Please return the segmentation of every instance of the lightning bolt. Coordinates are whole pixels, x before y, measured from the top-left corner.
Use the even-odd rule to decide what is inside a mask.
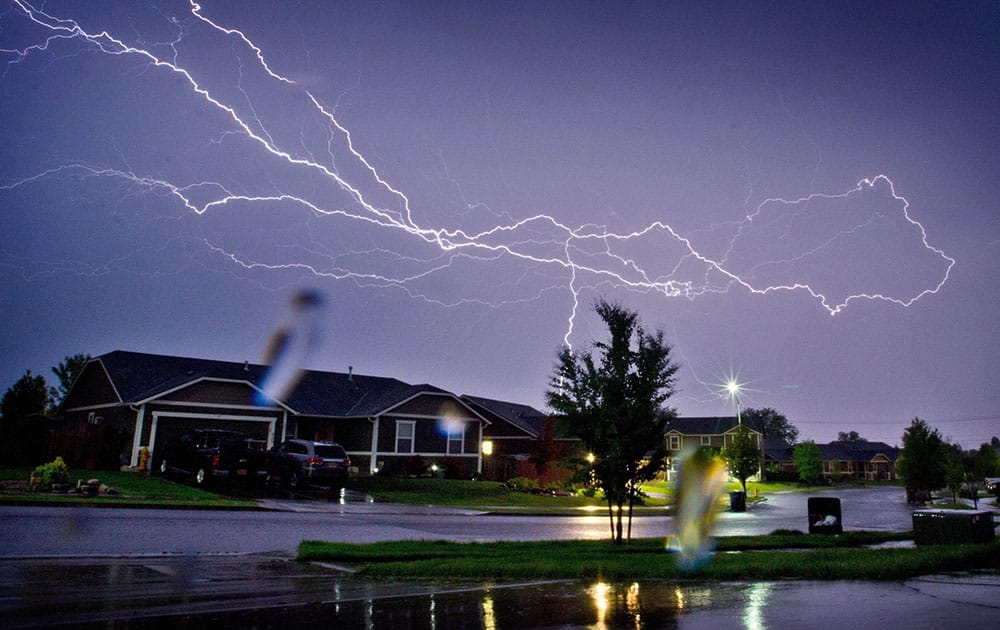
[[[188,20],[168,19],[178,34],[173,40],[155,45],[128,42],[107,30],[88,30],[74,19],[55,16],[25,0],[12,0],[6,19],[24,19],[38,35],[20,47],[0,49],[0,58],[6,57],[5,76],[34,55],[53,54],[55,49],[72,43],[82,51],[137,62],[143,74],[160,73],[173,79],[227,124],[212,143],[236,137],[279,168],[299,174],[315,183],[302,192],[279,190],[267,195],[220,181],[175,182],[159,176],[80,161],[62,164],[1,185],[0,192],[32,187],[52,178],[112,179],[126,184],[135,192],[169,198],[194,216],[221,211],[229,206],[296,207],[317,220],[342,221],[367,227],[387,240],[402,237],[406,252],[384,244],[362,249],[338,250],[318,239],[297,246],[310,260],[257,260],[205,238],[204,250],[244,272],[293,271],[368,287],[401,289],[413,298],[448,307],[471,303],[492,308],[535,300],[552,291],[564,291],[570,298],[563,342],[570,346],[583,291],[610,289],[659,294],[666,298],[695,298],[739,288],[751,294],[804,293],[833,317],[857,301],[880,301],[906,307],[943,289],[956,261],[931,243],[924,226],[911,215],[909,201],[897,193],[893,182],[884,174],[861,180],[851,189],[837,193],[816,193],[792,199],[769,198],[728,228],[735,228],[725,250],[716,256],[660,219],[630,231],[614,231],[596,224],[573,225],[543,212],[474,230],[453,225],[433,225],[412,207],[408,195],[391,183],[357,147],[351,133],[319,97],[269,65],[264,51],[239,29],[225,27],[206,17],[200,3],[188,3]],[[771,282],[765,277],[776,268],[793,275],[797,266],[811,263],[892,214],[917,234],[923,252],[944,267],[937,279],[921,289],[898,295],[888,290],[867,288],[837,294],[804,277]],[[752,234],[768,233],[765,227],[782,210],[785,217],[808,212],[817,203],[845,203],[869,195],[886,195],[883,214],[856,220],[778,258],[742,262],[741,247]],[[183,41],[197,25],[236,50],[248,52],[254,66],[246,69],[240,56],[240,84],[230,99],[184,62]],[[242,83],[244,72],[260,72],[273,87],[272,97],[286,99],[311,119],[308,125],[325,130],[327,157],[318,159],[305,140],[305,121],[297,145],[269,127]],[[461,264],[506,272],[510,264],[520,265],[506,282],[512,292],[530,277],[546,279],[548,285],[492,299],[469,296],[444,296],[423,283]],[[646,262],[634,250],[637,244],[661,252]],[[774,238],[792,242],[795,234],[783,233]],[[511,217],[488,211],[490,218]]]

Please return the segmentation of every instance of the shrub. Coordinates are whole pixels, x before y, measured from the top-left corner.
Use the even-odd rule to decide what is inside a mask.
[[[37,466],[32,473],[32,478],[40,479],[43,486],[50,486],[53,484],[69,484],[68,468],[64,461],[61,457],[56,457],[52,462]]]
[[[507,488],[513,491],[526,492],[535,492],[539,491],[539,484],[537,480],[524,477],[516,477],[508,480],[505,484]]]

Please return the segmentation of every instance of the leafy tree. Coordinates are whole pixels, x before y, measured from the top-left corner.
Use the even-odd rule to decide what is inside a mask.
[[[0,404],[0,412],[5,422],[22,419],[32,414],[43,413],[47,410],[49,395],[44,376],[32,376],[31,371],[27,370],[25,374],[12,386],[5,393]]]
[[[838,436],[837,440],[841,441],[857,443],[867,442],[868,440],[860,436],[860,434],[856,431],[853,430],[848,432],[838,432]]]
[[[992,477],[1000,475],[1000,454],[991,443],[982,443],[979,450],[985,472],[983,477]]]
[[[6,392],[0,401],[0,413],[2,417],[0,424],[0,462],[9,466],[19,466],[37,463],[37,458],[44,456],[48,446],[48,424],[40,419],[29,417],[35,414],[44,414],[47,410],[49,398],[44,377],[32,375],[30,369],[12,386]]]
[[[57,407],[64,399],[78,376],[79,376],[86,364],[92,357],[88,354],[78,354],[71,356],[67,356],[56,366],[51,369],[59,380],[59,387],[50,387],[49,391],[53,407]]]
[[[740,481],[744,493],[746,493],[746,479],[760,471],[760,462],[761,452],[753,433],[746,427],[741,425],[738,429],[733,441],[722,449],[721,455],[728,467],[731,475]]]
[[[957,444],[950,445],[944,444],[942,448],[942,455],[944,459],[945,467],[945,483],[947,487],[952,494],[953,502],[957,504],[959,492],[965,479],[965,468],[963,464],[963,452],[961,446]]]
[[[609,329],[610,340],[593,344],[594,352],[576,353],[565,347],[560,353],[547,395],[548,404],[560,415],[567,434],[577,437],[594,456],[592,470],[606,497],[613,542],[623,543],[622,518],[623,507],[628,503],[628,527],[630,540],[632,511],[642,482],[653,478],[662,466],[666,453],[665,426],[674,413],[662,406],[674,392],[675,374],[678,367],[672,360],[661,329],[650,335],[638,322],[637,314],[620,306],[599,300],[594,308]]]
[[[978,450],[972,449],[962,454],[961,462],[964,474],[964,480],[965,486],[971,493],[975,508],[978,509],[978,497],[979,491],[985,483],[985,478],[992,475],[996,471],[997,461],[996,451],[988,444],[982,444]]]
[[[792,454],[792,463],[795,464],[795,469],[803,483],[810,486],[816,484],[823,476],[823,456],[819,451],[819,447],[811,440],[807,440],[796,446]]]
[[[813,485],[819,481],[822,476],[822,459],[820,451],[817,445],[813,441],[809,440],[799,444],[793,449],[793,463],[798,474],[802,482],[808,485]]]
[[[903,433],[903,447],[897,466],[897,472],[907,485],[915,491],[931,492],[946,485],[946,473],[944,449],[946,445],[937,429],[931,429],[924,420],[915,417],[910,426]]]
[[[800,431],[782,414],[771,408],[756,409],[752,408],[746,408],[741,411],[742,419],[750,424],[756,424],[760,429],[764,437],[779,437],[789,444],[796,444]]]

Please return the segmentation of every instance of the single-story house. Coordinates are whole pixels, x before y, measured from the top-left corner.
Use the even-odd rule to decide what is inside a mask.
[[[763,458],[765,471],[774,471],[778,474],[772,476],[772,472],[767,472],[768,480],[797,480],[797,472],[794,466],[793,459],[794,446],[788,443],[785,439],[775,436],[765,436],[763,442]]]
[[[822,476],[828,480],[850,479],[865,480],[892,480],[896,478],[895,465],[902,450],[882,442],[858,441],[834,441],[826,444],[817,444],[822,462]],[[781,440],[773,440],[769,437],[765,442],[765,465],[775,465],[781,475],[797,475],[793,460],[794,447]]]
[[[759,447],[762,443],[762,433],[757,425],[750,421],[743,422],[736,416],[731,417],[677,417],[670,420],[665,428],[665,437],[668,454],[666,468],[666,479],[671,482],[676,478],[679,455],[686,449],[704,447],[719,450],[732,443],[741,425],[746,427],[756,440]]]
[[[490,423],[484,428],[483,445],[484,455],[483,478],[495,481],[506,481],[515,477],[524,477],[536,479],[543,483],[563,481],[571,477],[571,471],[559,468],[555,463],[568,457],[581,456],[579,439],[562,436],[555,418],[527,405],[467,395],[463,395],[461,399]]]
[[[895,465],[902,450],[882,442],[856,441],[834,441],[826,444],[818,444],[823,464],[823,476],[828,479],[849,478],[863,480],[895,480]]]
[[[489,421],[461,397],[429,384],[412,385],[392,378],[306,370],[287,398],[258,404],[261,394],[259,386],[268,366],[121,351],[114,351],[89,360],[60,407],[61,420],[50,444],[50,453],[63,456],[71,465],[98,468],[136,467],[144,448],[155,465],[158,446],[190,429],[207,427],[238,430],[270,447],[292,437],[337,441],[346,448],[358,473],[371,475],[380,470],[401,472],[422,462],[439,463],[462,476],[480,473],[483,465],[482,440]]]

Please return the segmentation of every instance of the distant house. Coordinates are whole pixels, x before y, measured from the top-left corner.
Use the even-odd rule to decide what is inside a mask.
[[[798,478],[793,459],[794,447],[781,437],[773,436],[765,436],[763,442],[763,451],[764,469],[767,473],[768,480],[779,480],[792,481]],[[776,471],[776,475],[770,471]]]
[[[677,417],[668,422],[665,432],[665,437],[668,454],[666,469],[666,477],[669,482],[676,478],[679,454],[688,449],[704,447],[719,450],[733,442],[741,424],[749,430],[760,446],[762,442],[762,434],[758,426],[750,421],[740,422],[737,416],[731,417]]]
[[[826,444],[817,444],[822,462],[822,474],[825,480],[830,481],[849,479],[874,481],[879,480],[892,480],[896,478],[895,465],[902,450],[882,442],[856,441],[834,441]],[[775,465],[780,473],[779,477],[796,474],[793,458],[794,447],[780,440],[768,438],[765,442],[765,466]]]
[[[391,378],[306,370],[294,390],[284,399],[257,405],[260,383],[268,367],[259,365],[120,351],[115,351],[90,360],[59,408],[62,419],[50,444],[50,451],[63,456],[71,465],[98,468],[117,468],[121,465],[137,466],[142,449],[148,449],[152,463],[161,444],[192,428],[218,428],[239,430],[269,447],[291,437],[338,441],[346,448],[358,472],[369,475],[379,470],[401,471],[418,462],[439,462],[461,476],[481,473],[483,460],[480,446],[489,421],[458,396],[429,384],[413,385]]]
[[[555,418],[527,405],[467,395],[463,395],[461,399],[490,423],[484,429],[483,479],[505,481],[515,477],[525,477],[539,480],[544,483],[562,481],[570,477],[571,471],[557,467],[557,462],[567,457],[580,456],[580,443],[578,439],[565,437],[560,434]]]
[[[875,480],[895,480],[895,464],[902,450],[882,442],[856,441],[834,441],[826,444],[818,444],[823,464],[823,478],[835,480],[845,478],[874,481]]]

